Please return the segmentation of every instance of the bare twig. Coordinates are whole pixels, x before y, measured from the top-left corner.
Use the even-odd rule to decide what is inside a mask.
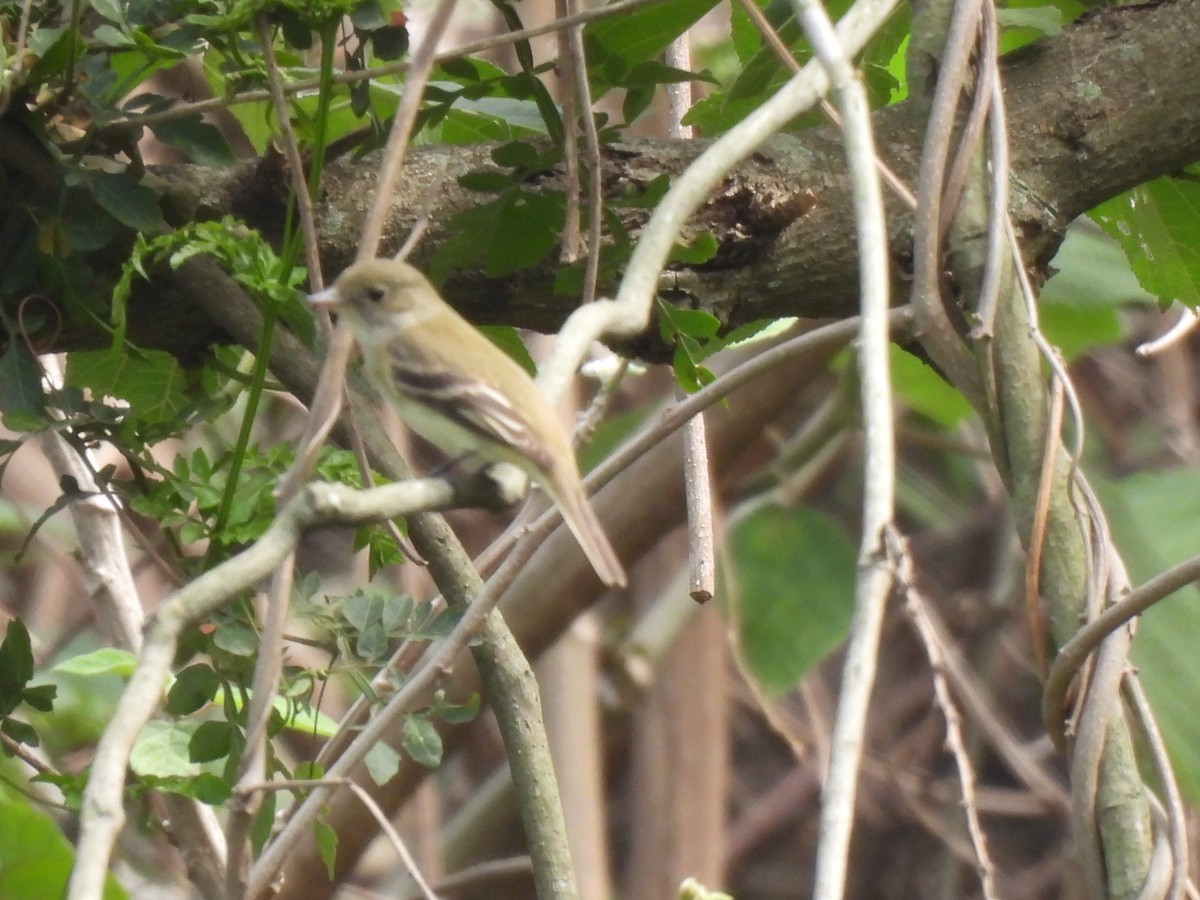
[[[271,573],[293,550],[303,530],[319,524],[359,524],[433,508],[447,508],[463,501],[448,483],[433,479],[388,485],[365,493],[339,485],[320,483],[309,485],[285,505],[265,534],[248,549],[199,576],[164,600],[150,623],[136,668],[98,745],[83,799],[78,850],[68,885],[68,897],[77,900],[99,896],[116,836],[124,820],[123,789],[128,759],[136,737],[159,703],[172,665],[179,635],[191,622],[215,609]]]
[[[240,785],[235,791],[244,794],[271,791],[290,791],[307,788],[337,786],[346,787],[359,799],[392,845],[409,875],[420,891],[419,896],[427,900],[438,900],[438,896],[421,873],[415,860],[389,819],[372,796],[352,779],[334,779],[302,780],[283,780],[266,783]]]
[[[987,848],[987,840],[980,821],[975,792],[975,775],[963,736],[961,719],[946,677],[946,656],[937,631],[929,619],[927,605],[906,574],[902,588],[906,607],[930,662],[937,701],[946,723],[946,745],[955,760],[967,823],[984,900],[996,900],[997,896],[994,874],[995,868]]]
[[[384,152],[374,197],[362,230],[357,259],[370,259],[376,256],[388,213],[392,205],[394,189],[405,157],[409,139],[418,114],[426,82],[436,62],[436,47],[447,27],[457,0],[445,0],[435,6],[433,15],[422,41],[412,53],[407,63],[404,87]]]
[[[813,897],[819,900],[835,900],[843,896],[868,704],[873,686],[884,609],[893,585],[895,558],[893,528],[895,456],[889,364],[888,295],[889,272],[886,227],[866,94],[848,58],[848,53],[818,0],[794,0],[795,9],[817,57],[827,71],[836,107],[843,118],[843,135],[852,186],[860,267],[861,320],[858,351],[860,385],[865,437],[863,472],[864,488],[862,532],[855,592],[855,608],[846,655],[828,770],[822,793],[819,837]]]
[[[814,62],[806,66],[770,99],[706,149],[672,186],[653,213],[631,257],[616,299],[588,304],[575,311],[560,332],[552,356],[544,362],[539,375],[539,386],[555,402],[563,393],[593,339],[602,334],[618,335],[639,333],[649,320],[652,299],[656,295],[660,273],[683,224],[705,199],[716,182],[790,120],[813,104],[829,84],[823,67]],[[848,53],[857,52],[894,7],[896,0],[860,0],[840,21],[838,31]]]
[[[451,50],[435,54],[434,59],[435,64],[487,51],[592,21],[619,15],[641,6],[656,3],[663,0],[620,0],[613,3],[583,12],[573,17],[553,21],[544,25],[498,35],[461,45]],[[256,89],[232,95],[176,105],[164,111],[114,119],[108,126],[125,128],[150,127],[162,123],[204,114],[239,104],[270,100],[270,91],[263,89]],[[350,84],[371,79],[404,74],[409,70],[410,60],[365,69],[336,73],[330,83],[335,85]],[[324,87],[320,78],[312,78],[293,82],[283,87],[287,96],[312,93]]]

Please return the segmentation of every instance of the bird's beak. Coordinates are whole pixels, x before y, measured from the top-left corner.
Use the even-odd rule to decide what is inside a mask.
[[[310,305],[318,308],[336,306],[340,303],[340,298],[335,287],[329,287],[318,292],[307,295],[306,302]]]

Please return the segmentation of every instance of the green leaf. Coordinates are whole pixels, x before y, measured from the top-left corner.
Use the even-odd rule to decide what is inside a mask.
[[[138,232],[153,234],[166,229],[156,192],[129,175],[94,171],[87,173],[85,180],[98,204],[122,224]]]
[[[22,701],[33,710],[45,713],[51,712],[57,695],[58,686],[51,684],[27,687],[22,693]]]
[[[14,416],[40,420],[45,408],[45,399],[42,388],[42,374],[40,366],[21,340],[9,340],[7,347],[0,356],[0,411],[5,417]]]
[[[151,130],[161,142],[185,155],[189,160],[200,165],[216,168],[232,165],[237,158],[220,130],[197,116],[158,123],[151,126]]]
[[[1163,735],[1180,788],[1193,805],[1200,801],[1200,718],[1194,713],[1200,706],[1200,654],[1196,654],[1195,615],[1197,592],[1194,583],[1159,602],[1139,619],[1131,654]],[[1191,557],[1200,543],[1200,521],[1196,517],[1195,500],[1200,494],[1200,472],[1193,468],[1178,468],[1144,472],[1124,478],[1106,478],[1099,467],[1091,467],[1088,474],[1104,508],[1115,541],[1135,583],[1142,583],[1160,572]]]
[[[0,732],[7,736],[15,743],[32,747],[36,747],[41,744],[36,731],[30,724],[11,717],[6,717],[0,723]]]
[[[47,814],[31,806],[27,800],[14,792],[6,791],[0,794],[0,897],[28,900],[55,900],[66,895],[66,886],[73,860],[71,847],[59,828]],[[102,895],[103,900],[123,900],[128,896],[110,874],[106,879]]]
[[[103,24],[94,29],[91,38],[98,46],[113,49],[131,48],[137,46],[134,38],[129,34],[111,25]]]
[[[225,778],[212,773],[202,772],[193,778],[183,779],[181,786],[172,790],[177,793],[192,797],[208,805],[217,806],[227,803],[232,794],[232,787]]]
[[[336,721],[305,704],[294,702],[285,697],[276,696],[272,704],[287,728],[317,737],[328,738],[337,733],[339,725]]]
[[[1140,287],[1122,247],[1088,219],[1080,219],[1071,226],[1051,265],[1056,272],[1041,289],[1038,299],[1040,325],[1048,340],[1060,349],[1068,361],[1075,358],[1090,347],[1115,343],[1123,333],[1121,318],[1123,309],[1132,304],[1151,304],[1156,299]]]
[[[377,59],[388,62],[400,59],[409,50],[410,37],[407,29],[403,27],[386,26],[371,33],[370,39],[372,50]]]
[[[471,723],[477,716],[480,708],[480,695],[472,694],[466,703],[460,704],[453,704],[446,700],[443,692],[439,691],[435,697],[435,701],[431,709],[432,713],[450,725]]]
[[[531,376],[536,374],[536,364],[520,336],[519,332],[513,326],[479,326],[479,330],[513,359]]]
[[[657,59],[672,41],[689,28],[716,5],[716,0],[667,0],[640,7],[626,14],[595,21],[585,26],[584,31],[589,60],[602,64],[589,66],[589,78],[596,98],[621,82],[621,77],[641,63]]]
[[[0,715],[7,715],[18,707],[26,685],[33,676],[34,664],[29,634],[24,624],[18,619],[14,618],[7,623],[5,640],[0,646]]]
[[[1185,179],[1159,178],[1098,206],[1091,214],[1104,230],[1121,245],[1140,284],[1147,292],[1156,296],[1164,307],[1175,300],[1193,309],[1200,307],[1200,184]]]
[[[173,423],[189,403],[185,393],[185,376],[182,368],[174,357],[164,351],[146,350],[129,351],[119,350],[79,351],[68,354],[66,382],[70,386],[89,389],[98,397],[115,397],[129,402],[131,416],[145,424]]]
[[[236,729],[231,723],[222,721],[207,721],[199,724],[188,743],[188,756],[193,763],[205,763],[223,759],[230,755],[235,743]]]
[[[220,679],[210,665],[198,663],[187,667],[178,673],[169,691],[165,707],[167,712],[176,716],[184,716],[192,714],[212,702],[219,688]]]
[[[491,157],[497,165],[507,168],[525,170],[532,170],[538,168],[541,164],[541,155],[533,144],[526,141],[510,141],[492,150]]]
[[[944,427],[951,428],[972,414],[973,409],[964,397],[941,378],[929,365],[895,345],[890,346],[890,361],[893,383],[897,394],[907,406]]]
[[[422,716],[411,716],[406,719],[403,729],[403,745],[405,750],[414,761],[428,768],[435,768],[442,762],[443,746],[440,734],[428,719]]]
[[[335,879],[335,873],[336,853],[338,845],[338,837],[334,829],[323,821],[319,820],[314,823],[314,838],[320,857],[325,864],[328,876],[331,882]]]
[[[136,666],[137,657],[129,651],[113,648],[102,648],[61,661],[53,667],[53,672],[86,676],[93,676],[111,674],[126,678],[132,674]]]
[[[222,623],[212,635],[213,644],[220,649],[235,656],[245,658],[254,656],[258,651],[258,637],[254,630],[244,623],[231,621]]]
[[[710,261],[717,254],[718,246],[715,236],[706,231],[696,235],[688,244],[675,243],[672,248],[669,260],[689,265],[701,265]]]
[[[699,339],[712,338],[720,328],[720,321],[713,315],[704,311],[681,308],[660,300],[659,304],[660,320],[660,334],[665,341],[672,341],[679,335],[685,335]]]
[[[378,0],[364,0],[352,9],[350,13],[350,19],[355,29],[361,31],[373,31],[388,25],[388,20],[383,11]]]
[[[195,777],[202,771],[197,763],[192,761],[188,749],[192,736],[200,724],[193,722],[170,722],[152,719],[143,728],[136,740],[130,758],[130,768],[136,775],[166,778],[173,777]]]
[[[730,538],[740,601],[741,642],[748,666],[769,693],[777,695],[786,691],[835,648],[847,633],[853,612],[856,553],[848,538],[827,518],[814,510],[766,507],[737,525]]]
[[[503,200],[498,211],[495,230],[484,256],[484,273],[491,278],[499,278],[536,265],[545,259],[555,249],[564,222],[565,212],[562,197],[530,192],[514,192]]]
[[[407,595],[392,595],[387,598],[380,615],[380,624],[387,635],[395,637],[407,637],[411,622],[415,605],[412,598]]]
[[[119,0],[90,0],[90,5],[93,10],[106,19],[119,25],[125,25],[126,21],[122,6]]]
[[[1004,28],[1017,27],[1032,28],[1047,36],[1054,36],[1061,32],[1063,24],[1063,16],[1061,10],[1053,6],[1042,6],[1021,9],[1005,8],[997,9],[996,14],[998,23]]]
[[[387,784],[398,772],[402,757],[388,744],[381,740],[371,747],[364,758],[364,762],[373,781],[380,786]]]
[[[513,188],[514,184],[513,179],[508,174],[492,171],[473,171],[461,175],[457,180],[460,186],[466,190],[477,192],[499,193]]]

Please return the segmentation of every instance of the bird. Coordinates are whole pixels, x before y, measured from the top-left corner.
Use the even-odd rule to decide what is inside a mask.
[[[452,308],[416,267],[396,259],[370,259],[356,262],[342,272],[330,287],[307,297],[311,306],[333,310],[351,331],[361,351],[365,376],[384,400],[394,406],[408,427],[454,458],[475,454],[488,463],[503,462],[517,466],[552,499],[601,581],[608,587],[624,587],[626,573],[589,501],[582,484],[569,435],[551,405],[524,369]]]

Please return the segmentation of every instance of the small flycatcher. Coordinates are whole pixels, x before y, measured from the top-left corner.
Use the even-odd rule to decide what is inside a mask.
[[[453,457],[475,453],[488,462],[506,462],[518,466],[551,497],[601,580],[608,586],[625,586],[626,574],[590,505],[580,479],[569,437],[551,406],[523,369],[447,304],[420,271],[401,261],[378,259],[355,263],[341,274],[332,287],[308,297],[310,304],[334,308],[354,335],[363,353],[365,374],[384,399],[392,404],[412,429]]]

